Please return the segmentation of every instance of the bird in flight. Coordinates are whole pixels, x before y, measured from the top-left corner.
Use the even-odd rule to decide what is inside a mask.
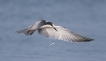
[[[61,40],[69,42],[88,42],[93,40],[93,39],[86,37],[82,36],[71,31],[61,26],[57,26],[55,25],[51,22],[49,22],[45,20],[39,20],[37,21],[33,24],[28,27],[28,28],[18,31],[16,32],[19,33],[24,33],[26,35],[31,35],[37,30],[39,31],[37,32],[41,35],[49,38]]]

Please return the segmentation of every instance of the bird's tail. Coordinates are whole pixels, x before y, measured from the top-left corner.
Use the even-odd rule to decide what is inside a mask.
[[[34,30],[29,29],[31,28],[27,28],[19,31],[15,31],[18,33],[24,33],[26,35],[31,35],[36,31]]]

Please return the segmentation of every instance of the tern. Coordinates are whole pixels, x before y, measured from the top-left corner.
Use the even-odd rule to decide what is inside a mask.
[[[55,25],[51,22],[49,22],[45,20],[39,20],[37,21],[33,24],[28,27],[28,28],[18,31],[16,32],[19,33],[24,33],[26,35],[32,35],[37,29],[38,31],[38,33],[43,36],[54,39],[61,40],[69,42],[88,42],[93,40],[93,39],[86,37],[82,36],[71,31],[61,26],[57,26]]]

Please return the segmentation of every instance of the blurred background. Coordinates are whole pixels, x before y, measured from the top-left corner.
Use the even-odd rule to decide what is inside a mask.
[[[106,59],[106,0],[0,0],[0,61],[105,61]],[[56,40],[47,38],[40,35],[39,35],[37,31],[32,35],[30,36],[25,36],[24,34],[20,34],[14,33],[17,31],[25,28],[37,21],[37,20],[42,19],[53,22],[56,25],[62,26],[78,34],[91,38],[95,39],[95,40],[90,42],[84,43],[72,43],[61,41]],[[47,47],[49,44],[53,42],[54,40],[56,43],[50,47],[48,49]]]

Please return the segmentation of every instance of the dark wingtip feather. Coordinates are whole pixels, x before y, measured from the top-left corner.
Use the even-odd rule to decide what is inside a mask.
[[[84,42],[89,42],[95,40],[93,39],[85,39]]]

